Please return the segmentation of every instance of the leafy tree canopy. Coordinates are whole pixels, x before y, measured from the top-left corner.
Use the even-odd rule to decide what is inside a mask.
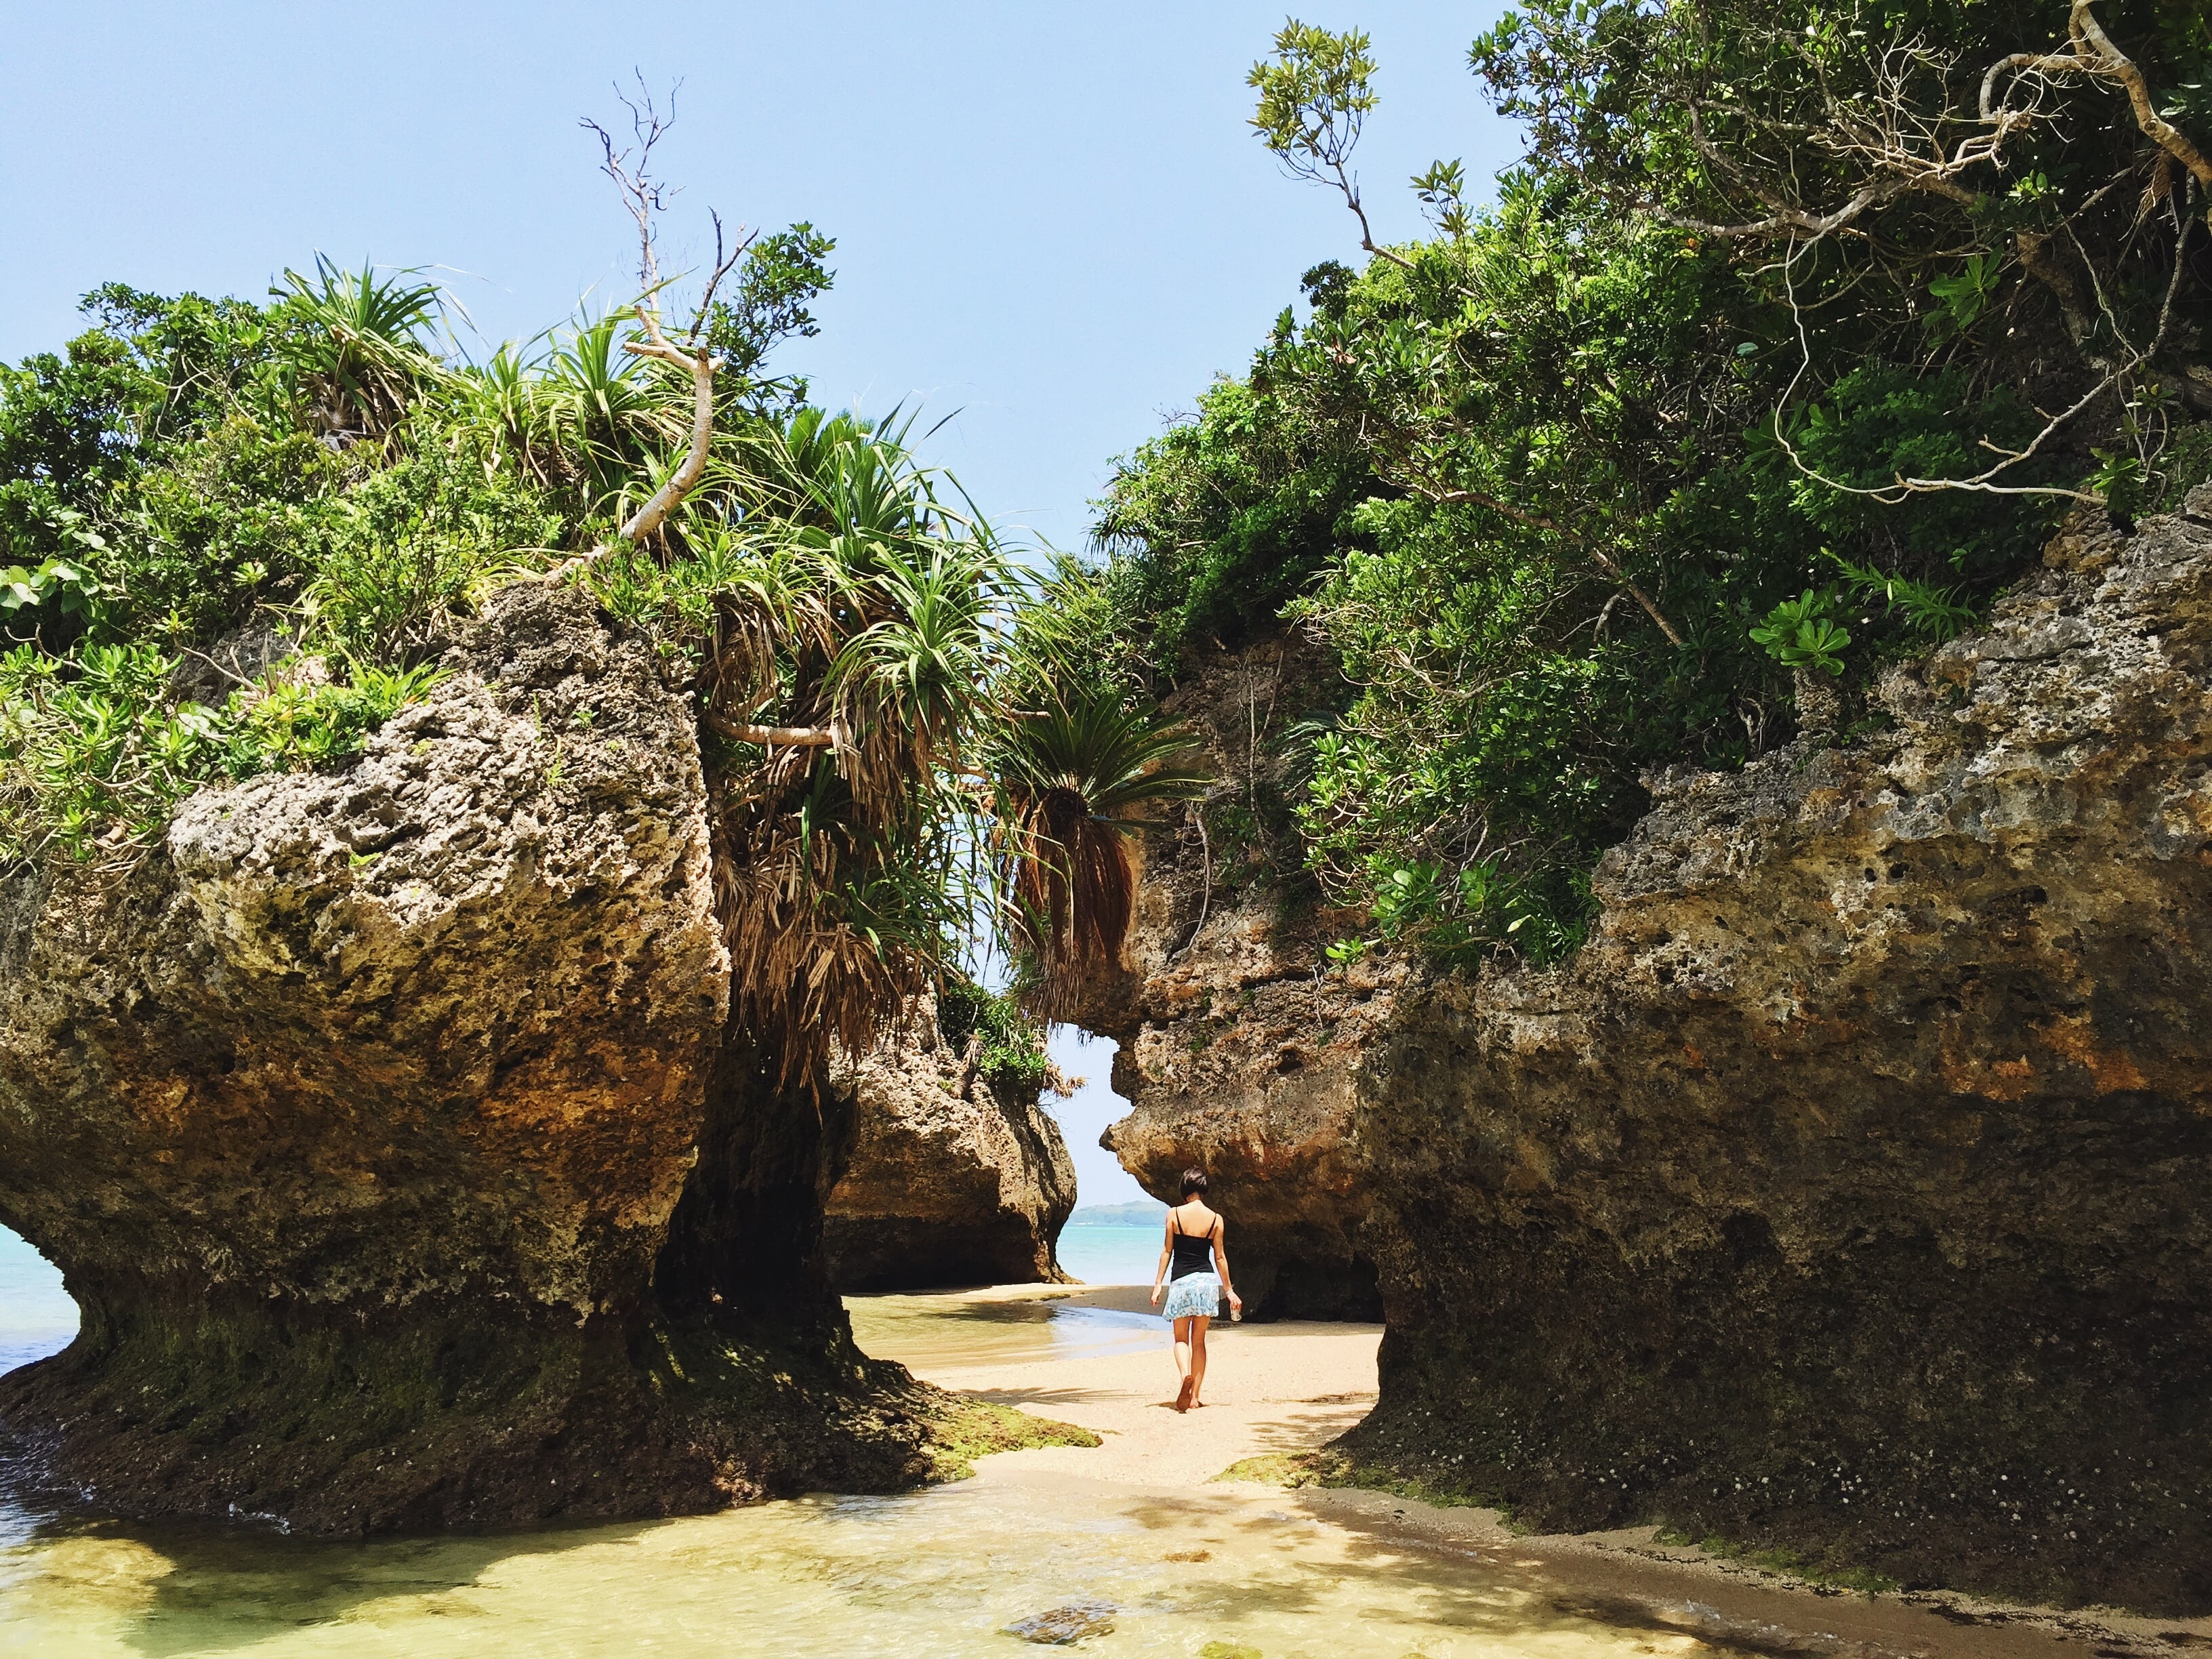
[[[333,265],[285,273],[264,303],[105,288],[87,297],[89,331],[0,376],[0,871],[61,859],[125,866],[154,844],[182,797],[228,777],[343,763],[387,718],[435,685],[444,646],[496,586],[520,580],[581,583],[615,620],[654,642],[668,680],[693,697],[715,817],[717,898],[732,959],[732,1019],[789,1076],[818,1079],[833,1043],[860,1050],[933,980],[960,990],[959,963],[978,924],[999,929],[1036,984],[1060,986],[1118,951],[1133,878],[1120,847],[1147,802],[1188,787],[1164,762],[1182,747],[1125,684],[1099,692],[1065,633],[1034,617],[1036,586],[951,483],[915,459],[906,421],[871,423],[806,405],[803,383],[767,372],[779,343],[812,333],[834,244],[806,224],[718,252],[683,328],[655,262],[650,150],[667,123],[640,104],[629,149],[605,140],[607,169],[637,215],[642,256],[639,300],[473,360],[450,348],[443,295],[418,274]]]
[[[1188,419],[1123,459],[1098,509],[1097,581],[1126,672],[1162,689],[1201,654],[1297,624],[1333,648],[1349,699],[1293,728],[1294,817],[1268,850],[1285,876],[1303,867],[1375,917],[1368,940],[1402,936],[1449,960],[1510,945],[1542,957],[1572,948],[1589,912],[1588,871],[1644,808],[1644,771],[1678,761],[1733,767],[1791,738],[1809,690],[1860,719],[1874,672],[1974,622],[2069,511],[2127,516],[2170,501],[2212,468],[2212,378],[2203,337],[2212,313],[2212,28],[2198,7],[2016,1],[1534,0],[1473,44],[1469,61],[1484,91],[1526,131],[1527,152],[1486,205],[1468,203],[1461,165],[1442,161],[1412,182],[1434,234],[1401,247],[1374,246],[1350,169],[1351,147],[1376,108],[1369,42],[1291,22],[1254,73],[1256,133],[1293,175],[1342,192],[1369,259],[1306,272],[1304,320],[1287,309],[1243,377],[1216,382]]]

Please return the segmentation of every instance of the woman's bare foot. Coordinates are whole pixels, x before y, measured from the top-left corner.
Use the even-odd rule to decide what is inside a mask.
[[[1186,1376],[1182,1382],[1174,1408],[1180,1413],[1188,1411],[1194,1402],[1194,1385],[1192,1379]]]

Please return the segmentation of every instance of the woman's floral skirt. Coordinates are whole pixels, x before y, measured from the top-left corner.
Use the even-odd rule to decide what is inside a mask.
[[[1221,1281],[1217,1273],[1204,1272],[1180,1277],[1171,1280],[1162,1313],[1168,1321],[1196,1316],[1213,1317],[1218,1315],[1222,1294]]]

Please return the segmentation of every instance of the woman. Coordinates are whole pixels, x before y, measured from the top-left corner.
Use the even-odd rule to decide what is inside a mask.
[[[1164,1276],[1170,1283],[1164,1316],[1173,1322],[1176,1360],[1182,1381],[1175,1407],[1180,1413],[1203,1403],[1199,1398],[1206,1370],[1206,1330],[1225,1291],[1235,1317],[1241,1317],[1242,1300],[1233,1289],[1225,1250],[1224,1218],[1202,1201],[1209,1182],[1201,1170],[1186,1169],[1181,1179],[1182,1204],[1167,1213],[1163,1248],[1152,1290],[1152,1302],[1159,1303]]]

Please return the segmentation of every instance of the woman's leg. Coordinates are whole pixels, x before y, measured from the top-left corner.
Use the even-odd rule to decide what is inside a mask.
[[[1179,1382],[1190,1376],[1192,1363],[1192,1328],[1195,1321],[1191,1316],[1176,1318],[1173,1324],[1175,1357]]]
[[[1202,1390],[1206,1368],[1206,1334],[1210,1322],[1209,1316],[1194,1316],[1190,1321],[1190,1374],[1193,1381],[1192,1404],[1195,1406],[1200,1403],[1198,1396]]]

